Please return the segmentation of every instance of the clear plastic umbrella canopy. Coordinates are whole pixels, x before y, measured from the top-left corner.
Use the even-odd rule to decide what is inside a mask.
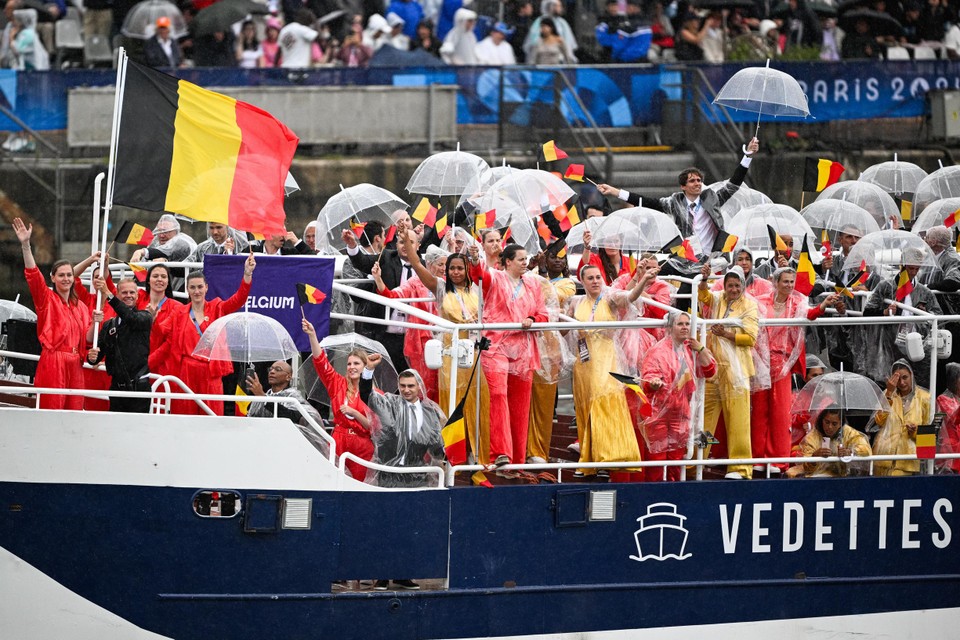
[[[202,335],[193,353],[194,356],[211,360],[247,363],[252,362],[269,362],[279,360],[289,360],[299,353],[287,330],[277,320],[257,313],[245,312],[237,312],[222,317],[214,321]]]
[[[815,246],[814,237],[811,227],[795,209],[786,205],[776,204],[764,204],[746,208],[737,213],[725,227],[725,231],[739,238],[737,248],[744,247],[753,250],[772,250],[768,226],[773,228],[779,235],[790,235],[793,240],[793,253],[798,254],[802,248],[802,236],[807,235],[810,250]]]
[[[809,381],[797,394],[791,408],[791,413],[805,413],[816,414],[828,407],[835,405],[848,412],[871,412],[879,410],[889,411],[890,406],[879,386],[869,378],[852,372],[833,372],[819,376]]]
[[[492,168],[479,174],[470,180],[457,203],[457,207],[464,207],[468,213],[481,212],[478,205],[483,196],[490,187],[500,179],[513,173],[518,173],[522,170],[504,165]]]
[[[607,217],[595,216],[586,219],[570,229],[565,239],[568,250],[574,252],[581,250],[584,244],[583,239],[585,231],[589,231],[593,234],[596,233],[597,229],[606,219]]]
[[[485,212],[495,209],[499,227],[502,216],[513,217],[522,213],[529,218],[534,218],[565,203],[575,196],[575,192],[559,179],[546,172],[534,170],[523,170],[508,174],[490,186],[478,202],[478,211]]]
[[[189,34],[182,14],[175,4],[164,0],[147,0],[133,6],[127,14],[121,28],[121,34],[134,39],[147,40],[155,34],[157,18],[166,17],[170,19],[170,36],[176,40]]]
[[[900,230],[882,230],[867,235],[860,239],[850,251],[844,263],[843,270],[858,270],[861,263],[865,261],[867,266],[872,270],[888,267],[899,267],[903,265],[928,266],[936,266],[936,257],[921,237],[913,233]]]
[[[934,226],[943,225],[946,217],[959,209],[960,209],[960,197],[947,198],[931,202],[924,208],[922,213],[917,217],[911,229],[912,233],[922,233]]]
[[[317,242],[319,247],[339,246],[339,235],[342,230],[349,227],[350,219],[354,216],[362,222],[377,220],[387,228],[393,223],[392,215],[396,210],[407,210],[407,203],[391,192],[378,186],[366,183],[362,183],[346,188],[341,187],[341,191],[330,198],[320,211],[317,218]]]
[[[633,207],[617,211],[606,217],[593,234],[592,246],[600,248],[611,248],[629,252],[659,251],[667,244],[681,235],[679,229],[670,216],[661,212],[642,207]]]
[[[470,153],[458,151],[442,152],[432,155],[421,162],[406,185],[406,191],[417,194],[443,196],[461,196],[468,187],[471,181],[490,169],[489,165],[480,157]]]
[[[557,174],[537,169],[523,169],[522,174],[530,176],[540,185],[542,190],[546,197],[547,206],[551,210],[567,202],[577,194]]]
[[[742,209],[753,206],[763,204],[769,204],[774,202],[762,192],[751,188],[746,185],[741,185],[737,191],[723,204],[720,210],[725,223],[728,223],[730,219]],[[716,191],[723,188],[728,184],[727,179],[710,184],[706,189]]]
[[[876,185],[889,194],[899,197],[904,193],[914,194],[921,181],[928,176],[927,172],[914,163],[894,160],[872,165],[862,172],[858,180]]]
[[[368,354],[377,353],[384,357],[374,373],[374,382],[377,388],[390,393],[396,392],[398,388],[398,374],[386,350],[381,343],[354,333],[346,333],[328,336],[320,342],[329,360],[338,373],[346,375],[347,356],[355,350],[361,350]],[[311,359],[301,365],[298,374],[308,399],[315,400],[323,404],[329,404],[329,395],[318,377]]]
[[[769,59],[766,67],[753,67],[740,70],[724,84],[714,100],[715,104],[734,109],[757,113],[757,132],[759,129],[760,115],[768,115],[778,117],[796,117],[805,118],[809,116],[807,98],[799,84],[792,76],[781,71],[769,68]]]
[[[871,183],[851,180],[837,183],[826,188],[821,192],[815,201],[821,201],[830,199],[846,201],[857,205],[866,210],[874,219],[879,227],[883,228],[892,216],[900,219],[900,211],[895,201],[886,191]]]
[[[808,222],[816,237],[820,239],[822,230],[827,230],[831,242],[836,243],[838,233],[842,231],[860,237],[881,230],[871,214],[861,207],[848,201],[828,199],[829,200],[815,201],[800,211],[801,216]]]
[[[37,319],[36,313],[28,308],[16,302],[8,300],[0,300],[0,323],[10,320],[24,320],[36,323]]]
[[[914,198],[914,214],[918,215],[933,201],[949,198],[960,197],[960,166],[948,166],[935,171],[922,180],[916,190]]]

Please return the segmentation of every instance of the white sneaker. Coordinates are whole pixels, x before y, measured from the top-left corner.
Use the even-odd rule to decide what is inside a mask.
[[[547,461],[543,458],[538,456],[531,456],[526,459],[527,464],[546,464]]]
[[[766,469],[763,465],[754,465],[753,467],[753,471],[755,472],[764,473]]]
[[[743,477],[741,473],[737,472],[730,472],[725,475],[725,479],[739,479],[737,480],[743,479]]]
[[[579,441],[576,441],[567,446],[567,450],[571,452],[576,454],[580,454],[581,450],[580,449],[580,445]]]
[[[773,465],[770,469],[770,474],[771,476],[780,475],[782,472],[780,468]]]

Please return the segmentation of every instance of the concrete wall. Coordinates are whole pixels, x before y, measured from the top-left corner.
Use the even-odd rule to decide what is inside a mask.
[[[212,88],[217,91],[264,109],[283,122],[300,137],[303,145],[352,144],[418,144],[452,142],[457,140],[457,87],[435,85],[431,87],[355,86],[321,87],[240,87]],[[109,145],[113,109],[114,91],[112,87],[83,87],[69,90],[68,99],[68,142],[71,147],[105,147]]]

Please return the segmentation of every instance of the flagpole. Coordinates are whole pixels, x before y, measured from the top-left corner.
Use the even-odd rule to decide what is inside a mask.
[[[115,170],[118,136],[121,118],[121,112],[123,100],[128,59],[124,47],[119,47],[118,52],[118,59],[117,74],[108,166],[106,181],[106,191],[102,229],[100,268],[101,277],[104,277],[106,265],[107,237],[109,222],[109,217],[113,202]],[[93,347],[98,348],[99,322],[95,322],[93,330]],[[96,308],[100,308],[102,301],[102,292],[98,290],[97,295]]]

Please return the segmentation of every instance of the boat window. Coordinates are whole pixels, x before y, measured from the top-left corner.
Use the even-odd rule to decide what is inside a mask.
[[[216,518],[230,518],[235,516],[240,512],[241,498],[240,494],[234,491],[214,490],[204,490],[197,493],[193,499],[193,510],[198,516]]]

